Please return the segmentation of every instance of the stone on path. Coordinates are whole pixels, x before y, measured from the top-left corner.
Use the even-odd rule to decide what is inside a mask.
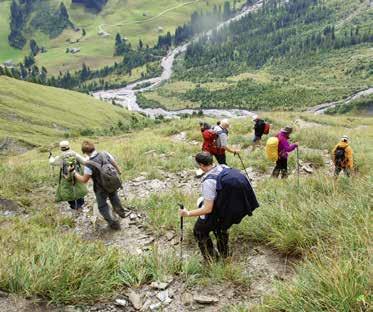
[[[116,305],[124,307],[127,306],[127,301],[124,299],[116,299],[115,302]]]
[[[303,165],[302,168],[306,173],[312,174],[313,172],[313,168],[309,165]]]
[[[198,303],[203,304],[213,304],[219,302],[219,299],[215,297],[212,296],[196,295],[192,298]]]
[[[169,296],[169,294],[168,290],[165,290],[160,292],[155,296],[164,304],[168,304],[172,302],[172,300]]]
[[[161,290],[165,290],[169,285],[169,283],[160,282],[156,281],[158,282],[152,282],[150,286],[154,289]]]
[[[193,302],[193,298],[192,294],[185,292],[182,296],[182,300],[181,298],[183,305],[188,306],[192,304]]]
[[[151,311],[157,311],[162,307],[162,303],[160,301],[159,303],[153,304],[150,305],[149,308]]]
[[[136,310],[140,310],[142,307],[142,303],[141,296],[132,290],[128,290],[130,291],[127,293],[128,298],[132,305]]]

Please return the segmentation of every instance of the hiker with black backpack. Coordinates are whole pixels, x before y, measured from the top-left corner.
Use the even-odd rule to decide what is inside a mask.
[[[78,211],[81,209],[84,204],[84,198],[88,191],[87,187],[83,184],[76,180],[70,172],[70,168],[74,168],[75,171],[81,172],[83,168],[85,162],[84,158],[75,151],[71,150],[70,145],[68,141],[60,141],[59,146],[62,153],[58,156],[54,157],[50,151],[49,158],[49,164],[60,168],[58,185],[56,193],[56,202],[67,201],[71,209]]]
[[[338,177],[338,176],[343,169],[345,175],[348,177],[350,176],[352,168],[353,168],[353,151],[351,147],[349,146],[349,142],[350,140],[348,136],[344,135],[340,140],[340,141],[334,148],[332,152],[333,160],[333,162],[335,166],[335,176]]]
[[[263,135],[265,134],[269,134],[270,126],[271,125],[267,122],[266,122],[257,115],[255,115],[253,116],[254,128],[254,135],[252,141],[253,141],[252,150],[253,152],[257,146],[260,145],[261,140]]]
[[[204,123],[200,123],[202,135],[204,140],[202,150],[208,152],[214,156],[219,164],[226,164],[226,151],[235,154],[239,153],[239,150],[233,148],[228,145],[228,130],[230,126],[228,119],[224,119],[219,121],[215,127],[208,127],[208,124]]]
[[[122,187],[122,183],[120,177],[121,174],[120,169],[113,156],[106,152],[97,152],[93,143],[89,141],[84,141],[82,144],[82,152],[90,158],[85,162],[84,175],[81,175],[75,171],[73,171],[76,179],[83,183],[87,183],[92,178],[93,182],[93,186],[98,206],[99,211],[110,227],[115,230],[121,230],[120,222],[118,221],[112,216],[110,208],[107,201],[109,199],[116,214],[123,218],[125,217],[125,211],[122,205],[117,191]]]
[[[218,260],[219,256],[226,259],[230,254],[228,245],[229,237],[228,230],[234,224],[238,224],[247,215],[252,215],[252,212],[259,206],[254,192],[248,179],[238,170],[230,168],[225,165],[220,165],[214,166],[213,161],[213,156],[209,153],[205,151],[199,153],[195,156],[195,160],[200,169],[205,172],[204,178],[202,180],[202,200],[199,200],[197,209],[189,211],[185,209],[180,209],[178,214],[182,217],[198,217],[194,227],[194,235],[203,256],[206,261]],[[217,248],[218,252],[217,254],[210,236],[210,232],[213,232],[217,240]]]

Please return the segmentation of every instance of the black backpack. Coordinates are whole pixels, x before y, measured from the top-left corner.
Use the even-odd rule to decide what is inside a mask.
[[[335,152],[335,161],[336,165],[340,165],[339,166],[343,164],[345,160],[345,148],[339,147],[338,146]]]
[[[260,206],[259,205],[256,196],[248,179],[239,170],[231,168],[224,168],[222,172],[217,175],[211,174],[206,176],[204,180],[209,179],[213,179],[217,181],[216,185],[217,195],[214,202],[213,212],[211,213],[211,217],[215,219],[220,229],[227,230],[234,224],[239,224],[246,215],[251,216],[253,211]]]
[[[113,193],[122,187],[122,182],[120,178],[119,173],[113,165],[108,155],[104,153],[99,153],[98,158],[98,162],[94,161],[89,161],[85,163],[90,165],[97,169],[99,175],[98,179],[100,184],[106,193],[110,194]]]

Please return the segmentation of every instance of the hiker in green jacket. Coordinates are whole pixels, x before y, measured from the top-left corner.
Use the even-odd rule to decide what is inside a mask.
[[[70,149],[69,141],[61,141],[59,144],[61,152],[61,155],[54,157],[50,154],[49,160],[49,164],[60,168],[59,177],[59,181],[57,190],[56,195],[56,202],[67,201],[71,209],[77,210],[81,209],[84,203],[84,198],[88,191],[86,186],[75,179],[69,171],[69,167],[74,167],[76,171],[81,171],[85,162],[84,158],[76,152]]]

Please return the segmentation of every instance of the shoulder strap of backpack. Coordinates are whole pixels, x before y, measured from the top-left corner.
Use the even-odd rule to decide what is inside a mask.
[[[214,180],[217,181],[218,175],[219,174],[211,174],[207,175],[206,177],[204,177],[202,182],[203,182],[210,179],[210,180]]]

